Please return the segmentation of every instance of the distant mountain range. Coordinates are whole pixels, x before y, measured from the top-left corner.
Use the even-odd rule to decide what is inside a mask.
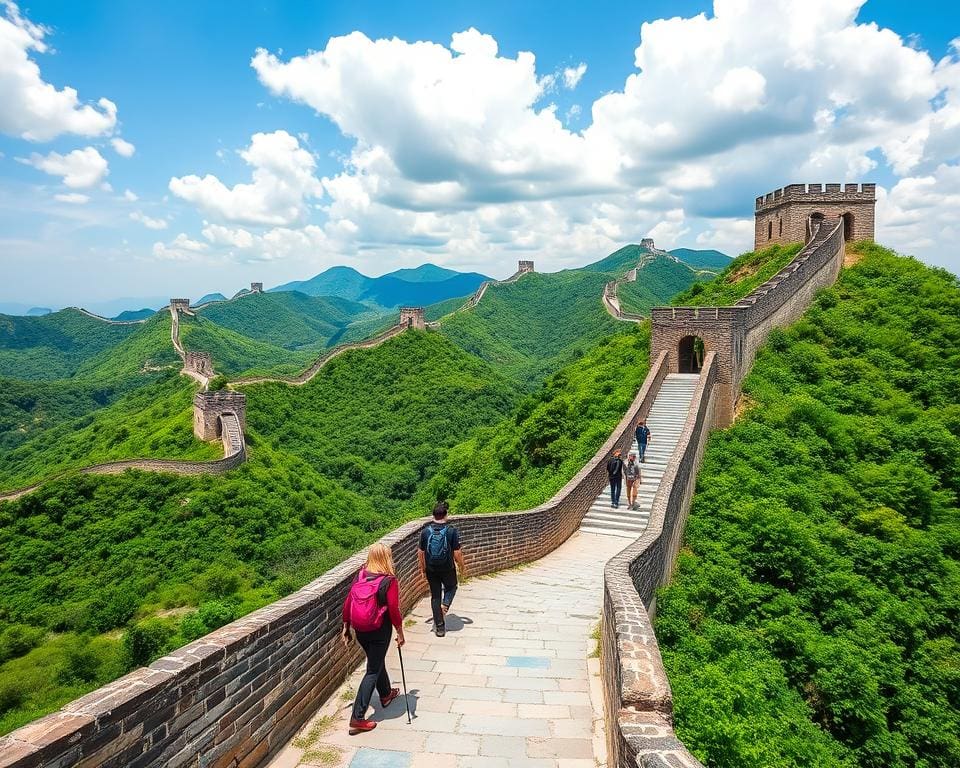
[[[685,263],[692,267],[711,270],[716,269],[722,269],[728,266],[732,259],[727,255],[719,251],[712,249],[706,249],[702,250],[683,248],[677,248],[668,252]]]
[[[350,267],[333,267],[307,280],[290,282],[270,289],[271,292],[296,291],[312,296],[333,296],[388,308],[404,305],[422,306],[473,293],[483,281],[492,279],[476,272],[462,273],[429,264],[425,264],[413,269],[403,269],[374,278],[369,277]]]

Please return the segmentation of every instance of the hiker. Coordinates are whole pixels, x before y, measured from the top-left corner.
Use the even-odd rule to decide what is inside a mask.
[[[433,510],[433,522],[424,527],[420,537],[418,556],[419,565],[430,586],[434,631],[437,637],[445,637],[445,617],[452,603],[458,587],[457,566],[461,577],[465,577],[466,570],[460,543],[458,530],[447,522],[449,507],[447,501],[438,501]]]
[[[651,433],[649,429],[646,425],[645,419],[641,418],[636,425],[635,434],[638,447],[640,463],[644,463],[648,443],[651,438]]]
[[[366,669],[357,693],[349,725],[350,735],[374,729],[378,723],[366,719],[366,713],[375,687],[378,692],[382,708],[386,708],[400,693],[399,688],[391,688],[385,662],[393,627],[397,630],[396,644],[399,648],[405,644],[402,617],[399,606],[399,589],[390,548],[380,542],[370,548],[365,566],[361,568],[344,603],[342,615],[343,622],[342,639],[345,646],[349,644],[351,627],[366,655]]]
[[[621,458],[621,449],[615,449],[611,457],[608,461],[606,465],[611,491],[611,508],[618,508],[621,492],[621,488],[624,464]]]
[[[626,481],[628,508],[632,510],[636,510],[636,499],[639,486],[642,482],[641,470],[639,464],[636,459],[637,457],[636,452],[630,451],[627,462],[624,466],[623,475]]]

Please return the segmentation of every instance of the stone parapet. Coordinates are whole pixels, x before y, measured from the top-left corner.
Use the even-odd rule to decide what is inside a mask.
[[[834,184],[791,184],[756,198],[755,211],[755,249],[759,250],[770,245],[806,241],[810,238],[815,224],[825,219],[844,218],[846,240],[874,239],[875,226],[876,185],[871,183],[842,185]]]
[[[183,768],[200,764],[212,768],[235,768],[258,765],[277,751],[351,672],[361,658],[356,646],[345,652],[339,642],[340,608],[352,580],[366,555],[360,552],[299,591],[222,628],[71,703],[56,712],[0,738],[0,768],[32,768],[74,765]],[[647,413],[667,372],[665,355],[655,359],[648,376],[624,417],[594,457],[547,503],[527,511],[457,517],[470,574],[480,575],[538,559],[554,549],[576,531],[587,509],[606,484],[605,460],[616,446],[624,450],[632,443],[635,421]],[[418,536],[425,519],[402,526],[380,540],[392,547],[405,613],[429,590],[417,567]]]

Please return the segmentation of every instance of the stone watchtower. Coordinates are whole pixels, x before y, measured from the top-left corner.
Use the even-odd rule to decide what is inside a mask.
[[[518,274],[531,273],[535,271],[534,266],[534,261],[526,260],[518,260]]]
[[[170,298],[170,310],[176,312],[190,312],[190,300],[185,298]]]
[[[228,414],[236,415],[240,423],[241,431],[245,431],[246,394],[225,390],[199,392],[194,397],[194,432],[197,438],[206,441],[221,440],[222,431],[221,416]]]
[[[651,251],[657,250],[656,249],[655,243],[653,238],[642,238],[640,244],[641,248]]]
[[[425,330],[426,326],[425,317],[425,311],[423,307],[400,307],[400,314],[399,325],[406,325],[410,328],[417,330]]]
[[[184,370],[191,371],[206,377],[211,377],[215,374],[211,354],[207,352],[191,351],[186,351],[184,358]]]
[[[771,245],[798,242],[806,242],[810,237],[814,225],[821,219],[842,217],[844,224],[844,237],[846,241],[874,239],[876,191],[874,183],[851,184],[791,184],[756,198],[755,215],[755,251]]]
[[[251,282],[250,287],[250,293],[263,293],[263,282]]]

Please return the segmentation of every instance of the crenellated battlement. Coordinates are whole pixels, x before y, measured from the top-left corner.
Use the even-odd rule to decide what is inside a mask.
[[[206,441],[223,440],[223,417],[231,415],[237,418],[241,432],[245,430],[246,394],[228,390],[198,392],[194,397],[194,432],[197,438]]]
[[[177,311],[186,312],[190,312],[190,300],[186,298],[171,298],[169,303],[171,311],[175,312]]]
[[[250,293],[263,293],[263,282],[251,282],[250,287]]]
[[[756,210],[760,211],[795,201],[804,202],[840,202],[844,201],[859,202],[876,202],[876,183],[851,183],[841,184],[837,183],[819,184],[809,184],[791,184],[756,198]]]
[[[531,273],[535,271],[534,265],[534,261],[528,260],[519,260],[517,274],[519,275],[527,273]]]
[[[842,217],[844,226],[844,241],[874,239],[876,192],[876,183],[824,184],[791,184],[755,198],[755,249],[759,250],[770,245],[809,241],[817,225],[825,219]]]

